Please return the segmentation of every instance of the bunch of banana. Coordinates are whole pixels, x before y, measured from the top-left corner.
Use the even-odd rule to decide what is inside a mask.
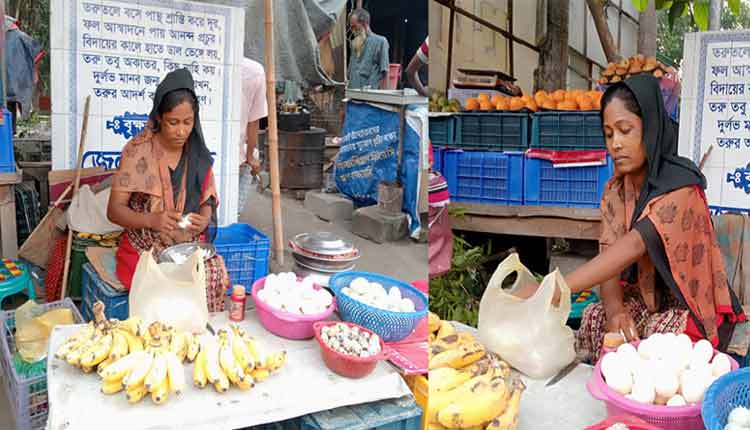
[[[139,403],[149,392],[153,402],[158,405],[163,404],[168,398],[170,392],[179,395],[185,388],[185,376],[182,362],[187,354],[187,347],[178,340],[185,337],[180,333],[175,333],[173,329],[166,327],[160,323],[154,323],[149,326],[148,332],[145,336],[147,343],[145,348],[131,353],[118,360],[100,372],[103,384],[101,390],[105,394],[113,394],[126,390],[127,398],[130,403]],[[182,345],[177,351],[173,349],[175,345]],[[177,354],[183,354],[182,358]]]
[[[433,430],[458,429],[516,430],[521,395],[525,388],[519,377],[511,374],[510,366],[494,354],[486,351],[483,345],[470,333],[458,332],[452,324],[447,321],[441,321],[437,315],[429,313],[430,342],[429,359],[429,402],[427,410],[427,418],[428,428]]]
[[[91,373],[95,368],[99,373],[114,362],[130,353],[143,350],[144,346],[142,338],[144,332],[143,325],[140,319],[136,317],[124,321],[108,320],[104,317],[104,305],[100,302],[96,302],[93,307],[95,319],[68,339],[55,353],[55,357],[65,361],[74,366],[79,367],[86,373]]]
[[[208,384],[212,384],[217,392],[223,393],[229,390],[231,383],[242,390],[248,390],[254,387],[256,382],[261,382],[268,378],[272,372],[279,370],[286,361],[286,351],[266,354],[258,342],[236,325],[232,325],[230,330],[219,330],[218,335],[203,338],[194,364],[193,375],[193,382],[196,387],[203,388]]]

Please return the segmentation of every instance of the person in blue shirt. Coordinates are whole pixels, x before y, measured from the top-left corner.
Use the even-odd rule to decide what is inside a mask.
[[[375,34],[370,27],[370,15],[364,8],[354,9],[350,16],[350,29],[351,33],[348,87],[354,89],[386,89],[390,63],[389,58],[389,43],[385,37]]]

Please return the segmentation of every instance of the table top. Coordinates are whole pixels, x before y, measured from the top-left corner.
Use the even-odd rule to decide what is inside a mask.
[[[48,392],[50,409],[47,428],[53,430],[91,429],[106,423],[105,427],[112,430],[158,429],[163,430],[235,429],[280,421],[338,407],[411,395],[408,385],[388,363],[381,362],[372,374],[365,378],[356,380],[341,377],[331,372],[322,361],[317,340],[293,341],[277,337],[265,330],[255,318],[254,313],[249,313],[241,326],[251,335],[258,339],[268,351],[287,350],[287,362],[281,370],[246,393],[233,386],[227,393],[219,394],[210,386],[201,390],[192,385],[193,364],[188,363],[184,365],[188,387],[180,397],[171,396],[164,405],[156,406],[148,397],[136,405],[129,405],[123,392],[110,396],[100,394],[101,382],[96,374],[87,375],[56,358],[48,361]],[[53,351],[81,326],[56,327],[51,336],[49,349]],[[212,327],[217,330],[228,325],[226,313],[212,315],[210,322]]]

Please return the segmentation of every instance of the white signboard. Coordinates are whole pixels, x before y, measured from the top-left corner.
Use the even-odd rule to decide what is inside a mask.
[[[713,212],[750,212],[750,31],[722,32],[694,33],[686,35],[684,52],[693,54],[684,57],[680,123],[679,153],[699,164],[712,146],[711,153],[706,157],[703,172],[708,180],[707,197]]]
[[[220,198],[218,221],[223,225],[235,222],[237,217],[238,195],[240,94],[241,90],[237,65],[243,57],[244,9],[175,0],[112,1],[108,0],[53,0],[51,12],[52,131],[53,165],[55,169],[75,168],[86,96],[92,96],[82,167],[102,166],[110,170],[118,167],[121,148],[143,128],[152,107],[152,100],[157,85],[166,74],[178,68],[188,68],[193,76],[200,107],[200,118],[207,146],[214,155],[214,170]]]

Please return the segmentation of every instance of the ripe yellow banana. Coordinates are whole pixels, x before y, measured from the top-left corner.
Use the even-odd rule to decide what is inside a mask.
[[[104,370],[115,362],[116,361],[109,358],[101,362],[97,367],[97,373],[101,378],[101,375]]]
[[[187,352],[187,347],[185,333],[175,333],[172,337],[170,348],[170,351],[174,353],[181,360],[179,361],[183,362]]]
[[[255,367],[264,367],[266,362],[266,354],[261,345],[253,338],[245,334],[242,338],[255,361]]]
[[[450,322],[446,321],[441,321],[441,324],[437,334],[437,338],[442,338],[456,333],[457,331],[453,325]]]
[[[284,364],[286,360],[286,351],[280,351],[267,356],[264,367],[268,369],[269,371],[274,372],[280,369]]]
[[[82,365],[81,368],[82,371],[87,374],[91,373],[93,371],[93,367],[89,367],[89,366]]]
[[[133,404],[140,402],[143,398],[148,392],[148,391],[143,384],[140,384],[128,389],[126,393],[127,398],[129,403]]]
[[[188,346],[186,358],[191,362],[195,361],[198,354],[200,350],[200,339],[196,336],[192,336],[190,344]]]
[[[491,421],[485,430],[517,430],[518,424],[518,419],[520,408],[520,399],[522,394],[526,387],[521,380],[515,380],[512,394],[508,402],[505,411],[499,416]]]
[[[137,387],[144,384],[144,380],[151,370],[154,359],[154,356],[152,352],[145,352],[147,353],[135,363],[132,369],[123,380],[123,383],[128,387],[128,391],[133,390]]]
[[[124,389],[124,387],[121,381],[116,381],[114,382],[104,382],[101,389],[101,392],[106,395],[116,394]]]
[[[222,371],[219,361],[219,348],[215,341],[208,343],[206,354],[206,364],[205,368],[208,381],[212,384],[216,384],[220,380],[222,376],[226,377]]]
[[[428,317],[428,322],[429,332],[432,333],[437,332],[440,328],[441,324],[441,320],[439,316],[433,312],[429,312]]]
[[[206,350],[201,350],[197,355],[194,363],[193,376],[193,381],[194,385],[200,388],[204,388],[207,384],[206,367]]]
[[[230,382],[228,378],[223,372],[219,372],[220,374],[218,379],[216,383],[214,383],[214,386],[217,392],[222,393],[226,393],[224,392],[228,391]]]
[[[448,367],[441,368],[430,370],[428,378],[429,382],[430,392],[449,391],[459,386],[475,376],[469,371],[461,370],[461,371]]]
[[[430,357],[429,366],[430,370],[446,366],[456,368],[461,368],[470,365],[479,360],[484,356],[486,352],[483,345],[479,342],[475,342],[470,344],[461,344],[458,348],[442,351]]]
[[[80,363],[82,367],[93,368],[103,361],[109,356],[113,343],[113,338],[111,333],[107,333],[104,337],[91,348],[83,355],[81,357]]]
[[[444,426],[451,428],[455,428],[464,429],[480,425],[488,422],[503,412],[506,407],[506,393],[507,387],[503,378],[494,378],[490,384],[480,383],[472,389],[471,395],[456,400],[439,411],[438,416],[438,421]]]
[[[143,350],[144,346],[143,342],[140,337],[137,337],[127,330],[118,328],[116,332],[120,333],[125,339],[127,343],[128,349],[130,353]]]
[[[262,382],[266,380],[270,376],[270,372],[268,369],[262,368],[255,368],[249,372],[249,375],[257,382]]]
[[[119,330],[115,330],[112,334],[113,343],[108,358],[112,360],[117,360],[123,357],[128,354],[129,350],[129,345],[127,339],[123,333],[123,332]]]
[[[71,349],[68,353],[65,358],[68,364],[75,366],[80,366],[82,357],[86,354],[86,352],[94,346],[101,338],[101,333],[97,331],[89,338],[77,344],[77,346]]]
[[[164,381],[167,377],[167,361],[164,352],[156,352],[154,358],[152,367],[144,381],[146,388],[152,393],[159,387],[163,385]]]
[[[185,388],[185,379],[184,370],[181,362],[177,356],[171,352],[166,353],[167,369],[167,376],[169,383],[169,389],[177,395],[181,394]]]
[[[123,321],[119,322],[118,327],[123,329],[128,332],[135,337],[143,337],[147,331],[144,326],[142,319],[136,316],[134,316]]]
[[[487,384],[494,378],[494,373],[490,371],[473,378],[452,390],[440,392],[433,391],[431,386],[427,411],[427,422],[438,423],[438,413],[449,404],[458,399],[461,399],[471,395],[478,385]]]
[[[146,358],[147,353],[144,351],[137,351],[128,355],[113,363],[102,371],[100,375],[104,382],[110,383],[115,382],[122,381],[124,378],[138,362]]]
[[[243,369],[237,364],[231,347],[226,342],[220,347],[219,356],[219,362],[224,373],[233,384],[237,384],[239,380],[241,380],[244,375]]]
[[[169,385],[166,377],[162,382],[151,391],[151,396],[152,400],[155,404],[160,405],[167,401],[169,390]]]
[[[231,341],[232,345],[232,351],[237,362],[244,371],[248,369],[252,370],[255,366],[255,361],[246,344],[242,340],[242,339],[235,336]]]

